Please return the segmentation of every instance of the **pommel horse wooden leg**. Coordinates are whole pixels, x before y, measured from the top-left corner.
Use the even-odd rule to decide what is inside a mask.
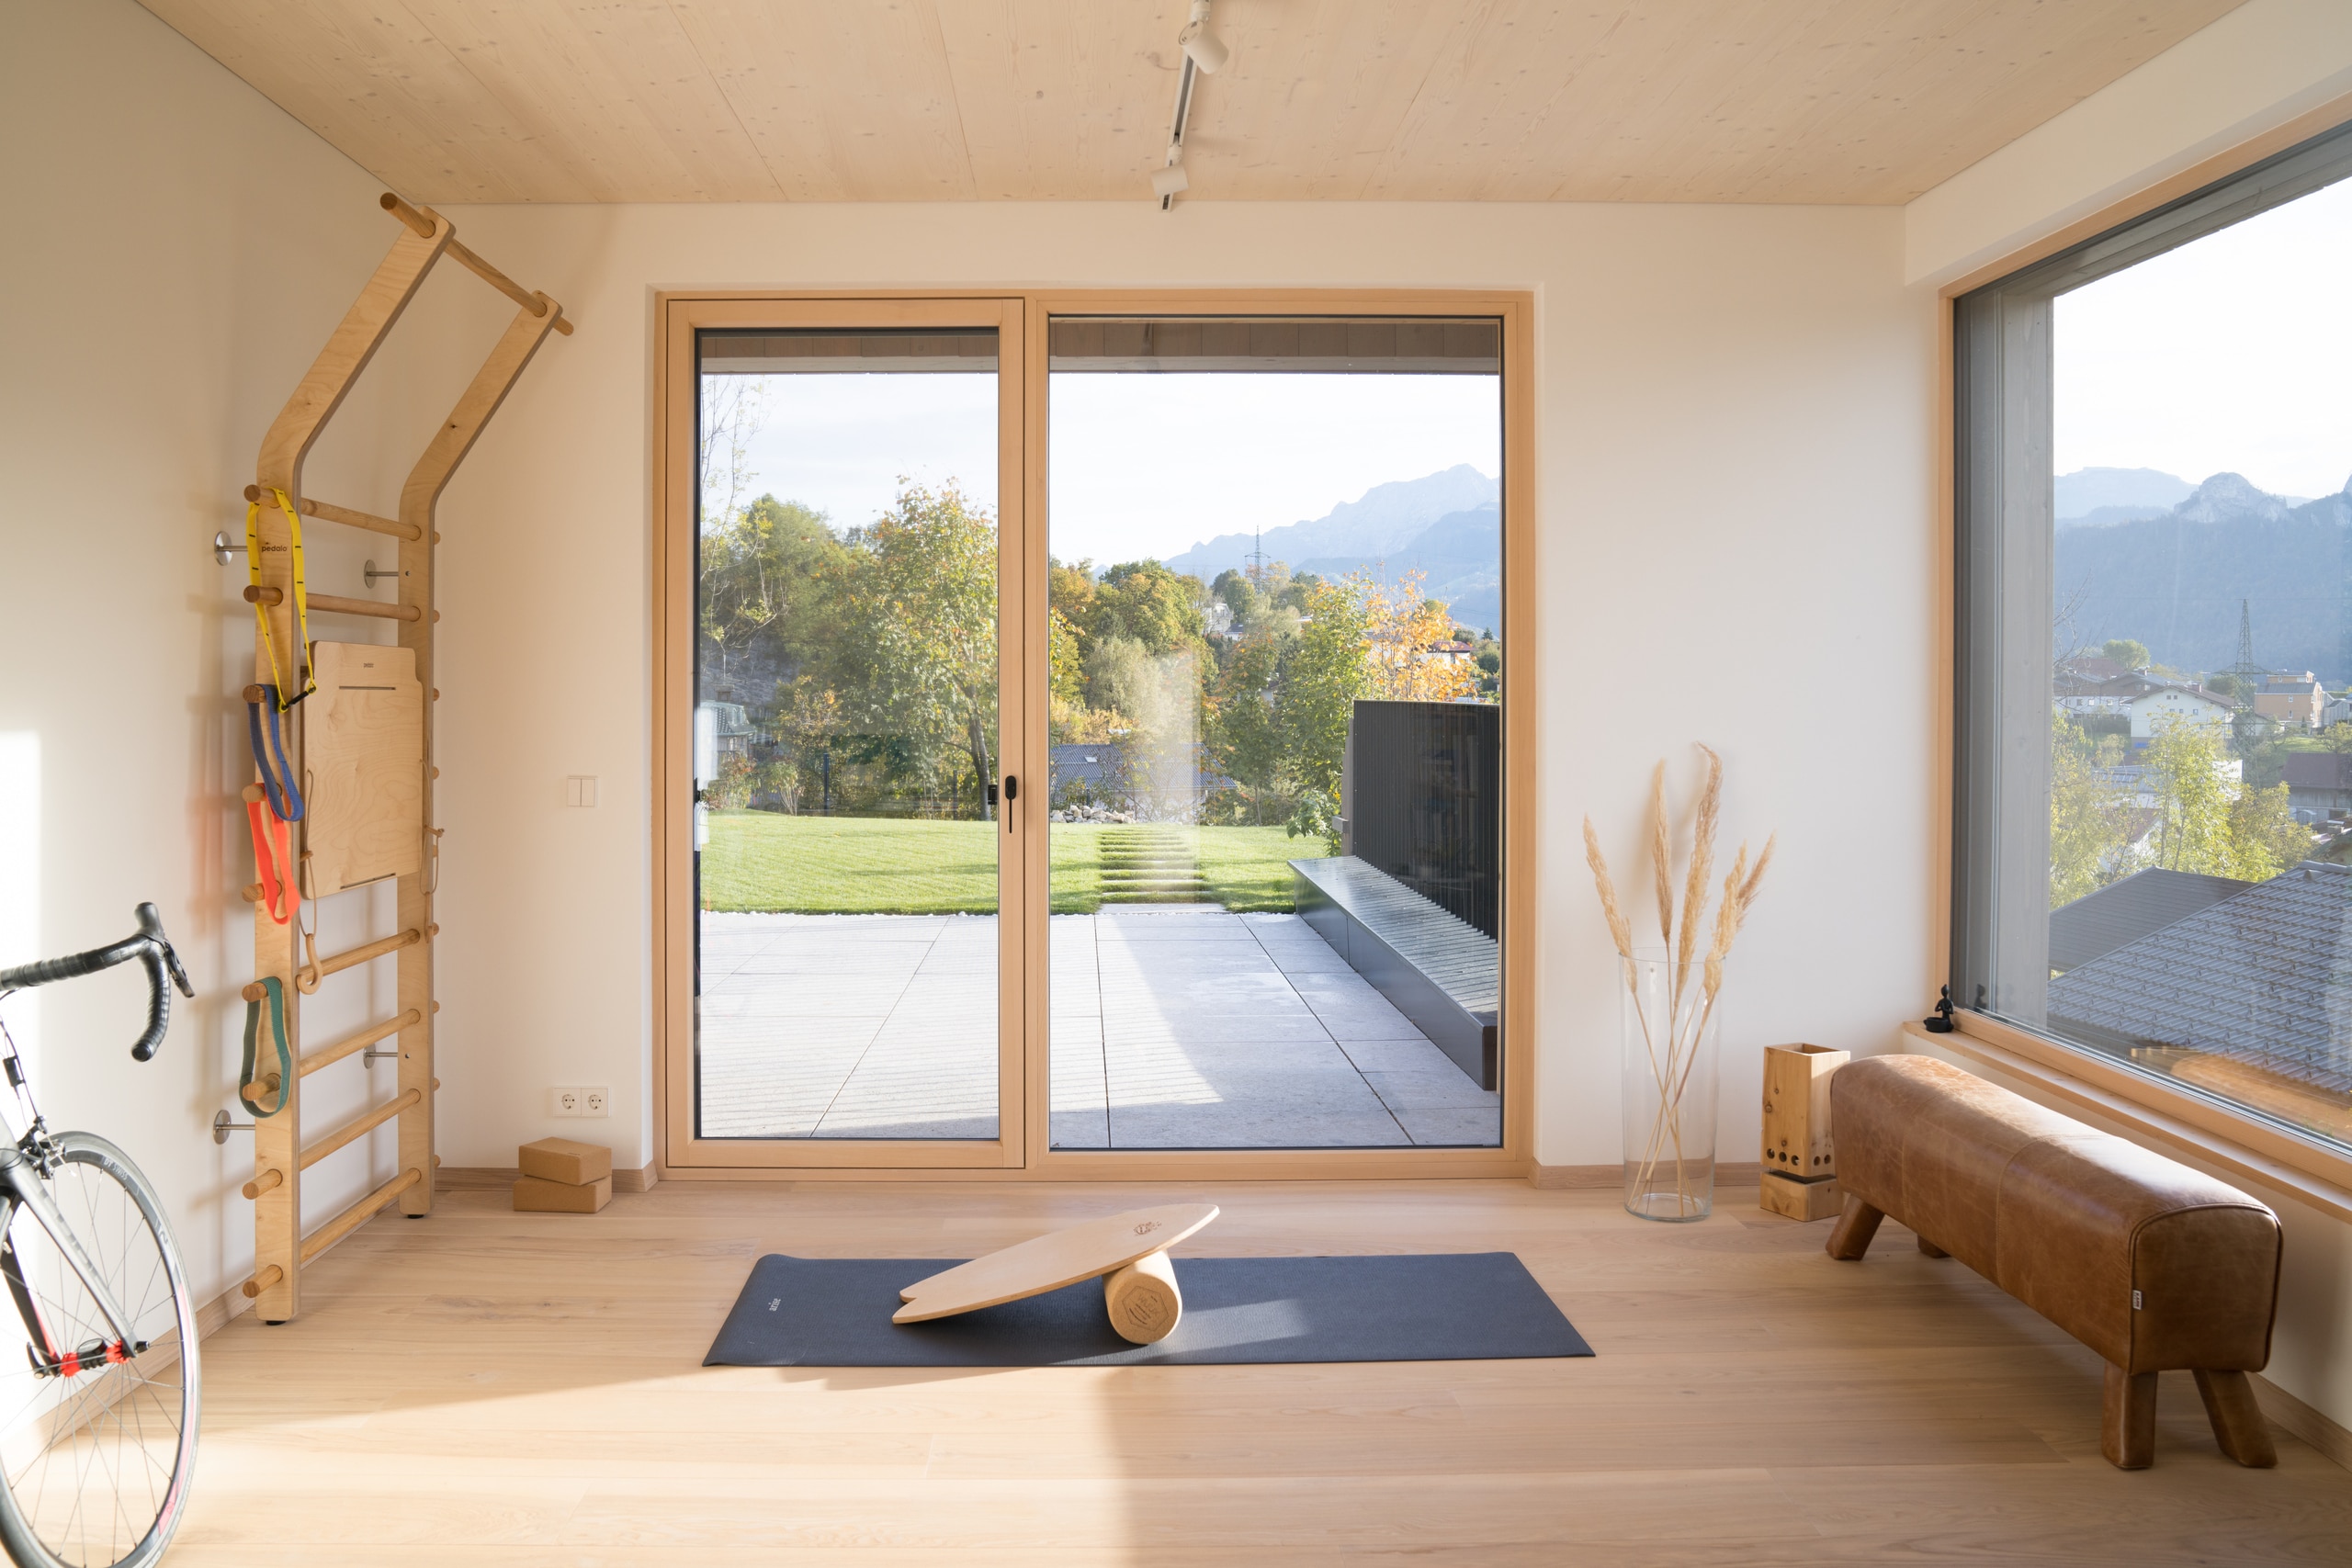
[[[2267,1469],[2277,1464],[2277,1452],[2267,1422],[2258,1406],[2246,1373],[2242,1371],[2195,1371],[2194,1377],[2221,1451],[2243,1466]]]
[[[1165,1250],[1150,1254],[1103,1277],[1105,1306],[1111,1323],[1119,1336],[1136,1344],[1150,1344],[1164,1338],[1176,1328],[1182,1314],[1182,1299],[1172,1265]]]
[[[1885,1214],[1850,1192],[1845,1195],[1843,1211],[1826,1243],[1826,1249],[1831,1258],[1842,1260],[1858,1260],[1863,1257]]]

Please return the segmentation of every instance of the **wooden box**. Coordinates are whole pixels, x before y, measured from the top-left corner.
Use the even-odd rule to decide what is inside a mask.
[[[413,649],[319,641],[311,649],[318,690],[302,704],[302,757],[308,808],[303,842],[311,862],[311,888],[321,897],[390,876],[418,873],[424,863],[424,697]]]
[[[518,1163],[522,1175],[576,1187],[608,1179],[613,1171],[610,1149],[560,1137],[549,1137],[519,1146]]]
[[[1759,1206],[1765,1210],[1799,1221],[1807,1222],[1837,1216],[1842,1210],[1843,1195],[1834,1177],[1804,1181],[1769,1169],[1762,1174],[1759,1184]]]
[[[571,1184],[526,1176],[517,1179],[513,1186],[513,1208],[518,1212],[594,1213],[610,1202],[613,1185],[609,1175],[588,1184]]]
[[[1849,1053],[1807,1044],[1765,1048],[1762,1099],[1762,1170],[1810,1181],[1835,1177],[1836,1169],[1830,1117],[1829,1083],[1833,1071],[1849,1060]]]

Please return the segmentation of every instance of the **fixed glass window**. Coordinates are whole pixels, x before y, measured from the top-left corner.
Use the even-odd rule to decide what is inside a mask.
[[[1956,313],[1958,671],[1952,976],[1955,1000],[2312,1139],[2352,1150],[2352,141],[2336,132],[1961,299]]]

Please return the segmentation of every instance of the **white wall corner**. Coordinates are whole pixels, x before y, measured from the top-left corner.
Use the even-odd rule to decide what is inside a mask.
[[[2240,7],[1913,200],[1905,209],[1905,281],[1941,287],[2230,149],[2271,131],[2352,91],[2352,6],[2342,0],[2251,0]]]

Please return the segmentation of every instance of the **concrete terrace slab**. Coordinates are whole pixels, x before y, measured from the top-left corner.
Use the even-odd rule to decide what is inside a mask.
[[[1295,914],[1233,914],[1213,905],[1128,905],[1049,919],[1050,1138],[1057,1148],[1204,1148],[1494,1145],[1500,1142],[1499,1096],[1481,1089]],[[699,1057],[703,1135],[726,1137],[991,1139],[997,1135],[997,920],[986,916],[844,916],[707,913],[703,916]]]

